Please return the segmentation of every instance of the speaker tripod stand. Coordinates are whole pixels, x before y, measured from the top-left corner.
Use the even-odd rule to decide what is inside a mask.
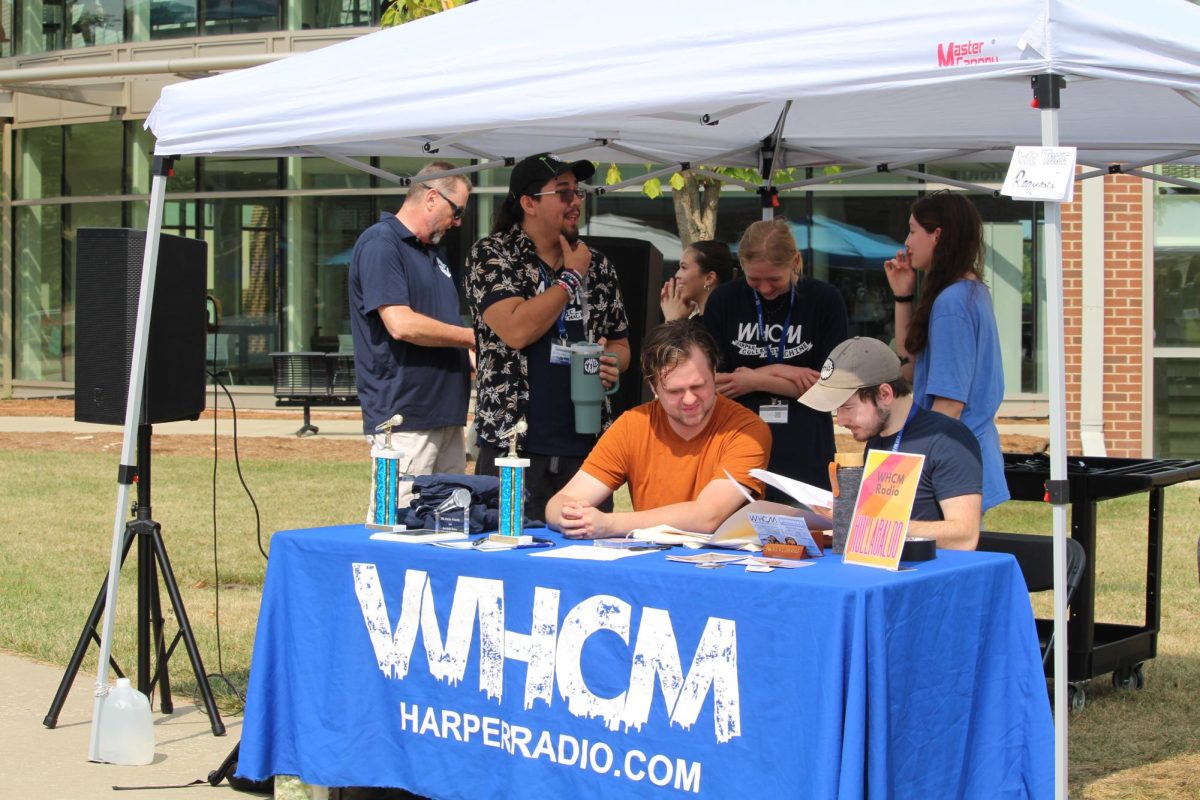
[[[217,708],[166,550],[159,524],[151,518],[151,425],[144,423],[138,427],[137,454],[137,497],[133,519],[126,523],[120,564],[123,564],[134,542],[138,544],[137,563],[137,689],[149,697],[156,685],[159,690],[161,712],[168,714],[174,710],[168,671],[168,661],[181,639],[185,645],[214,735],[225,735],[225,727]],[[56,727],[59,715],[90,643],[100,641],[97,626],[104,611],[106,598],[105,577],[43,724],[50,729]],[[168,647],[164,639],[164,625],[158,579],[160,573],[180,628]],[[151,645],[155,651],[155,670],[151,671]],[[119,677],[124,676],[114,659],[111,664]]]

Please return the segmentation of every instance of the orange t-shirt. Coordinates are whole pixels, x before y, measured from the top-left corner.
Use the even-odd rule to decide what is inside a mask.
[[[582,470],[614,490],[628,482],[634,511],[644,510],[697,499],[702,489],[715,479],[726,480],[725,469],[737,481],[761,494],[764,488],[762,482],[747,475],[750,469],[767,467],[771,445],[770,428],[758,416],[733,400],[719,395],[708,428],[690,440],[683,440],[670,426],[666,414],[657,400],[640,405],[622,414],[601,437],[582,466]]]

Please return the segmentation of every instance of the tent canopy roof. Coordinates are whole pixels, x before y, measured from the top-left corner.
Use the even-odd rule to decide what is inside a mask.
[[[478,3],[270,64],[166,87],[149,120],[160,155],[253,155],[430,156],[491,160],[551,151],[604,162],[759,166],[761,144],[783,118],[784,166],[937,161],[1007,162],[1012,146],[1040,144],[1040,116],[1031,107],[1030,76],[1053,72],[1067,77],[1060,116],[1060,142],[1080,148],[1081,162],[1200,161],[1200,8],[1182,0],[983,0],[965,6],[958,0],[929,0],[907,5],[871,0],[814,5],[785,0],[758,0],[751,14],[729,14],[726,5],[685,0],[556,0],[509,0]]]

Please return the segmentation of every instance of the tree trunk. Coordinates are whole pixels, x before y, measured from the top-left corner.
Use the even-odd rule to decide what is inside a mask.
[[[682,244],[686,248],[696,241],[714,239],[718,204],[722,185],[719,181],[699,177],[690,172],[683,174],[684,186],[680,189],[673,191],[673,202],[678,229]]]

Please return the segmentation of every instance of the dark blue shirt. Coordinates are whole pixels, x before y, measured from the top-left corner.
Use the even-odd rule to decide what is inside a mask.
[[[353,249],[348,288],[358,390],[362,411],[364,432],[372,433],[377,425],[399,412],[405,417],[399,430],[420,430],[465,424],[469,393],[470,372],[467,349],[458,347],[427,347],[396,340],[389,335],[378,311],[381,306],[403,305],[420,314],[452,325],[461,325],[459,297],[442,251],[435,247],[426,247],[393,214],[382,214],[380,221],[361,234]]]
[[[960,421],[939,413],[918,408],[902,430],[899,452],[923,454],[925,458],[911,516],[913,520],[939,521],[944,518],[938,501],[969,494],[982,493],[983,475],[979,444],[972,432]],[[884,437],[872,437],[865,446],[869,450],[892,450],[896,435]]]
[[[550,363],[552,343],[560,343],[560,322],[568,344],[585,340],[582,305],[572,302],[565,307],[559,320],[540,338],[526,348],[529,381],[531,388],[529,399],[529,417],[531,423],[525,437],[524,450],[532,454],[586,457],[597,440],[597,434],[576,434],[574,420],[574,405],[570,396],[570,366]],[[537,290],[539,294],[547,289],[546,278],[550,276],[550,270],[543,265],[543,279]]]
[[[776,363],[809,368],[819,372],[832,349],[847,338],[847,312],[840,292],[830,284],[808,277],[797,280],[794,303],[789,292],[762,302],[763,316],[761,329],[754,292],[743,278],[725,283],[714,290],[705,307],[703,323],[717,341],[721,355],[720,372],[731,372],[740,367],[757,368]],[[771,423],[772,443],[769,470],[819,487],[829,488],[828,465],[833,459],[835,448],[832,416],[796,402],[796,397],[778,397],[762,392],[751,392],[735,399],[757,415],[763,405],[780,401],[786,406],[787,424]]]

